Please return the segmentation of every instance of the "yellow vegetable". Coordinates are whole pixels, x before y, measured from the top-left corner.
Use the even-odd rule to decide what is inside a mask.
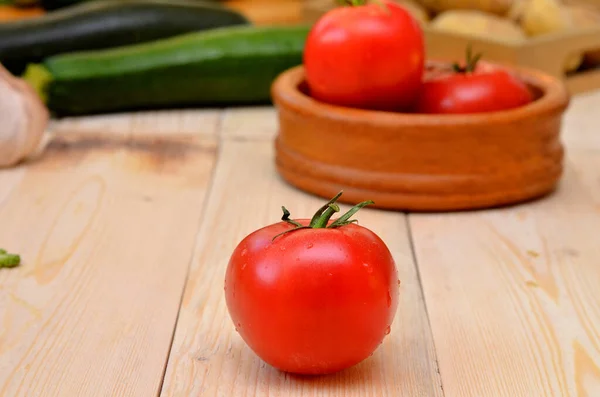
[[[504,15],[510,8],[514,0],[419,0],[420,3],[428,9],[437,13],[452,10],[475,10],[500,15]]]
[[[520,24],[523,12],[527,3],[527,0],[514,0],[510,8],[506,14],[505,13],[505,18]]]
[[[520,20],[520,24],[529,36],[537,36],[574,29],[573,17],[566,7],[557,0],[527,0],[523,8]],[[573,71],[579,68],[583,61],[583,55],[579,54],[573,54],[565,60],[564,70],[568,72]]]
[[[481,38],[485,38],[498,41],[519,43],[525,41],[527,37],[521,28],[516,23],[498,16],[474,10],[452,10],[441,13],[431,22],[430,27],[437,30],[455,33]]]
[[[564,10],[562,4],[557,0],[527,0],[523,8],[521,18],[521,25],[527,34],[531,36],[537,36],[554,32],[564,31],[572,28],[573,24],[570,14]]]

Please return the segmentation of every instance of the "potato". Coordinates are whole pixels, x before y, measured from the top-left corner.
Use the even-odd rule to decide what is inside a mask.
[[[583,5],[568,5],[564,7],[570,14],[573,22],[575,26],[583,28],[598,26],[600,27],[600,10]],[[585,53],[584,58],[584,63],[589,66],[600,66],[600,49],[599,49]]]
[[[569,30],[573,27],[572,19],[569,13],[565,11],[559,0],[527,0],[523,8],[520,22],[522,27],[529,36],[537,36],[554,32]]]
[[[510,8],[514,0],[417,0],[428,9],[436,13],[452,10],[475,10],[500,15],[504,15]]]
[[[570,30],[575,28],[572,16],[565,6],[557,0],[526,0],[520,19],[520,24],[529,36],[539,36],[552,33]],[[573,54],[566,59],[564,66],[564,70],[569,73],[579,68],[583,62],[583,54]]]
[[[510,20],[520,24],[521,19],[523,14],[523,12],[527,3],[527,0],[514,0],[510,8],[506,14],[505,13],[504,17]]]
[[[430,27],[437,30],[451,32],[475,37],[479,37],[506,42],[523,42],[527,37],[521,28],[515,23],[509,20],[495,15],[473,10],[450,10],[440,14],[430,23]]]

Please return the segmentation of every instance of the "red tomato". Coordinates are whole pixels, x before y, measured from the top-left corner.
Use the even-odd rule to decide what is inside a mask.
[[[523,106],[533,101],[533,97],[526,84],[504,68],[490,64],[478,62],[479,57],[472,58],[469,50],[467,57],[467,66],[463,68],[457,66],[445,73],[437,73],[425,78],[415,110],[419,113],[454,114],[480,113],[505,110]]]
[[[225,283],[226,302],[232,320],[242,338],[257,355],[270,365],[283,371],[301,374],[328,374],[348,368],[368,358],[376,349],[390,330],[398,304],[398,276],[393,258],[385,243],[374,233],[366,228],[347,221],[336,224],[328,218],[339,208],[335,203],[339,194],[316,214],[317,224],[307,219],[291,221],[284,215],[283,221],[260,229],[245,237],[234,251],[227,268]],[[367,202],[355,207],[349,213],[363,207]]]
[[[385,0],[379,4],[339,7],[332,10],[323,16],[312,28],[307,38],[304,51],[304,66],[311,97],[317,100],[342,106],[382,110],[401,110],[413,104],[422,83],[425,53],[423,33],[417,21],[401,6],[393,2]]]

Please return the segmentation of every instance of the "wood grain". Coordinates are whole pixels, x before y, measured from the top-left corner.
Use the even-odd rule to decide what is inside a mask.
[[[329,377],[308,378],[292,376],[276,371],[259,360],[235,332],[225,306],[223,288],[224,273],[231,252],[243,237],[257,228],[280,220],[280,206],[285,204],[296,216],[307,216],[322,204],[322,200],[292,189],[280,181],[274,170],[272,141],[243,141],[226,139],[223,144],[204,220],[199,236],[161,395],[166,396],[395,396],[401,395],[430,397],[443,396],[436,367],[434,350],[410,248],[404,215],[397,213],[386,213],[374,210],[361,211],[360,222],[376,231],[388,244],[397,262],[402,284],[398,316],[392,327],[392,332],[374,356],[354,368]]]
[[[518,397],[541,396],[600,396],[600,278],[598,232],[600,225],[600,152],[572,150],[566,175],[560,190],[548,199],[516,207],[483,212],[448,215],[410,215],[410,222],[414,235],[417,257],[433,331],[446,396],[505,396]]]
[[[229,109],[225,110],[223,116],[220,133],[223,138],[234,140],[249,140],[272,139],[275,137],[278,127],[277,115],[272,106],[264,106],[260,107],[249,107]]]
[[[147,136],[130,128],[108,134],[75,131],[57,133],[43,155],[33,162],[0,174],[0,241],[7,250],[22,254],[22,267],[0,273],[0,396],[152,396],[158,393],[170,346],[186,275],[216,154],[216,115],[211,115],[212,122],[197,127],[196,133],[167,137]]]
[[[598,133],[598,122],[600,117],[597,113],[600,106],[600,90],[596,90],[585,94],[581,94],[573,97],[569,108],[565,116],[563,126],[563,138],[568,150],[600,150],[600,133]]]
[[[145,111],[130,113],[119,113],[79,117],[69,117],[52,121],[51,130],[56,134],[73,131],[90,134],[95,133],[125,136],[132,135],[142,135],[146,136],[153,135],[165,136],[180,135],[200,135],[215,136],[218,122],[221,117],[222,112],[210,110],[187,109],[189,110],[171,110]]]
[[[274,110],[270,107],[229,109],[224,112],[189,110],[107,115],[54,121],[48,150],[28,164],[0,172],[0,247],[23,254],[22,267],[0,271],[0,396],[283,396],[563,397],[600,395],[600,243],[600,135],[597,131],[600,91],[575,97],[565,119],[563,139],[567,146],[568,167],[559,191],[547,199],[511,208],[465,213],[409,216],[420,271],[415,270],[404,214],[369,209],[361,211],[360,221],[384,237],[396,259],[402,281],[401,302],[391,335],[373,357],[355,368],[330,377],[310,378],[282,374],[265,365],[245,346],[230,324],[223,297],[224,270],[233,247],[250,231],[280,219],[279,206],[285,203],[296,215],[311,214],[323,201],[287,186],[274,172],[272,139],[278,127]],[[431,329],[426,313],[418,276],[423,282]]]

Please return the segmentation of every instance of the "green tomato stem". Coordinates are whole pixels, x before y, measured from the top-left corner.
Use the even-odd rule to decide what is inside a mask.
[[[338,205],[333,203],[334,204],[329,204],[327,208],[319,218],[318,217],[315,223],[310,225],[310,227],[315,228],[326,228],[329,222],[329,221],[334,214],[340,211],[340,209]]]
[[[355,7],[364,6],[371,3],[375,4],[381,8],[385,13],[389,14],[390,12],[389,8],[384,4],[382,0],[336,0],[337,4],[340,6],[346,6]]]
[[[312,227],[318,220],[331,204],[333,204],[341,197],[342,193],[343,192],[339,192],[337,195],[330,200],[317,211],[313,216],[309,225]]]
[[[282,207],[283,213],[281,220],[295,226],[294,228],[281,233],[273,237],[273,240],[278,237],[285,234],[302,229],[310,229],[327,228],[332,229],[358,222],[354,220],[349,219],[361,209],[369,205],[375,204],[371,200],[362,202],[356,205],[339,218],[330,224],[329,222],[334,214],[339,212],[340,209],[336,202],[343,193],[343,190],[319,209],[312,218],[308,226],[304,226],[298,222],[290,218],[291,214],[285,207]]]
[[[281,220],[291,224],[298,227],[303,227],[303,225],[298,222],[291,219],[290,218],[291,213],[287,209],[285,206],[282,206],[283,214],[284,214]]]
[[[329,227],[332,228],[343,226],[348,224],[358,222],[355,220],[350,220],[351,217],[361,209],[369,205],[375,204],[370,200],[368,201],[362,202],[356,205],[330,225]]]
[[[457,62],[452,65],[454,71],[457,73],[463,73],[465,74],[474,72],[476,68],[478,63],[482,56],[481,52],[473,56],[471,43],[466,48],[466,62],[464,67],[460,66]]]
[[[368,0],[337,0],[337,2],[339,5],[348,6],[361,6],[367,4]]]

